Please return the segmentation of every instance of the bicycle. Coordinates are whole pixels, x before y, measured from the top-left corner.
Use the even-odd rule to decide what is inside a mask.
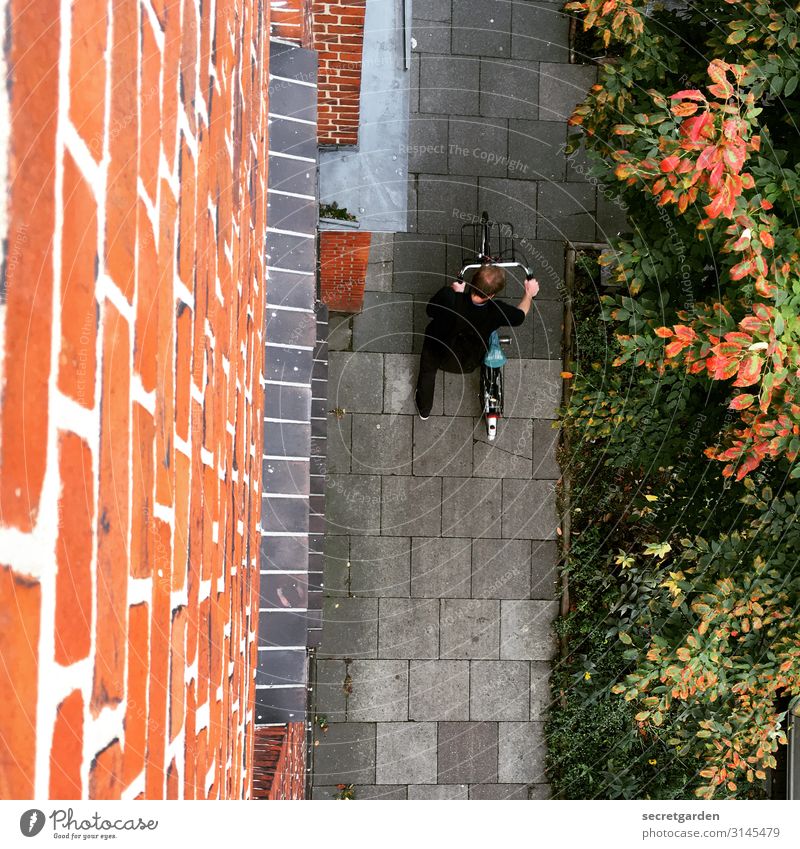
[[[524,262],[519,261],[513,237],[513,229],[510,223],[490,221],[487,211],[482,211],[480,223],[468,223],[461,226],[462,266],[457,279],[463,283],[465,273],[489,264],[502,268],[520,268],[527,278],[534,276],[523,253],[519,252]],[[503,367],[507,360],[501,346],[510,344],[511,338],[494,331],[489,338],[489,346],[481,364],[479,400],[485,421],[488,442],[496,439],[498,420],[503,416]],[[472,229],[472,252],[465,246],[465,234]],[[475,257],[474,261],[463,263],[470,253]],[[503,258],[510,253],[509,259]]]

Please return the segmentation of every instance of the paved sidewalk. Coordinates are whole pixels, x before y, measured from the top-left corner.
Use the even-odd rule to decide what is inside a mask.
[[[478,0],[431,0],[414,8],[431,19],[415,19],[416,49],[411,89],[410,233],[374,237],[364,310],[358,316],[331,316],[325,614],[316,683],[317,709],[331,723],[325,735],[316,729],[314,798],[331,798],[337,783],[355,784],[357,798],[449,799],[547,798],[543,725],[549,701],[549,665],[556,648],[551,626],[559,605],[556,599],[555,418],[561,395],[561,320],[565,242],[602,239],[601,227],[614,227],[613,211],[599,204],[581,161],[567,161],[561,148],[567,137],[566,118],[594,79],[594,68],[567,64],[567,20],[557,3]],[[543,287],[525,324],[515,330],[505,377],[507,414],[495,444],[487,444],[477,402],[477,375],[450,376],[439,382],[433,415],[423,423],[414,414],[413,389],[428,297],[456,273],[460,264],[459,233],[465,218],[483,211],[511,223]],[[510,280],[505,296],[519,299],[521,282]]]

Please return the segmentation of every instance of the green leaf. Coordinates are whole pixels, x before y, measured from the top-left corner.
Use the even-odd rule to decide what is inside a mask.
[[[726,40],[728,44],[735,44],[739,43],[745,39],[746,35],[746,30],[742,29],[738,29],[733,31]]]
[[[623,632],[619,632],[618,636],[621,642],[627,645],[632,645],[632,639],[627,633]]]

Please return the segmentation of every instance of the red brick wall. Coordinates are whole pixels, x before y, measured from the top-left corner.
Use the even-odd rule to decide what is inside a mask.
[[[294,42],[304,47],[311,47],[311,0],[270,0],[271,34],[275,37]]]
[[[320,145],[356,145],[358,140],[362,55],[366,0],[313,0],[313,21],[312,26],[313,46],[319,53],[319,104],[318,137]]]
[[[0,217],[0,241],[5,238],[6,302],[0,305],[0,630],[0,798],[245,797],[250,793],[257,616],[262,414],[263,243],[266,211],[268,20],[258,25],[258,0],[219,0],[199,18],[199,0],[72,0],[71,15],[60,16],[58,3],[0,0],[0,11],[12,23],[0,62],[14,71],[0,98],[0,123],[8,133],[7,214]]]
[[[305,798],[305,778],[306,738],[305,725],[302,721],[283,726],[263,727],[256,730],[253,769],[253,797],[257,799],[270,800],[299,800]]]
[[[367,232],[332,231],[320,231],[320,246],[319,250],[321,299],[332,311],[359,312],[362,306],[368,265],[371,234]]]

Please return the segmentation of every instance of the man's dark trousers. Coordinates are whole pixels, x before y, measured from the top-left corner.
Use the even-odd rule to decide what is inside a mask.
[[[436,374],[438,370],[454,373],[465,373],[461,363],[453,351],[449,349],[441,342],[426,335],[421,354],[416,392],[416,401],[419,412],[422,416],[427,417],[432,409],[435,390]],[[469,371],[475,370],[469,367]]]

